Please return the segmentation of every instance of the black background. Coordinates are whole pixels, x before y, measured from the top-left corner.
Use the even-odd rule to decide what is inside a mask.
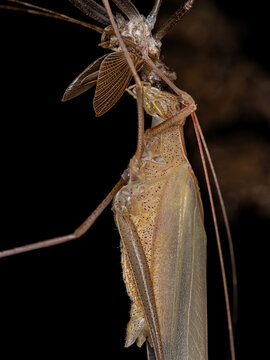
[[[66,87],[82,70],[106,51],[97,46],[101,35],[79,26],[42,17],[0,10],[1,56],[0,60],[1,98],[1,204],[2,210],[1,233],[1,248],[5,249],[71,232],[90,214],[116,183],[136,148],[136,105],[127,93],[109,113],[99,118],[95,117],[92,107],[93,89],[70,102],[61,103],[61,98]],[[119,236],[109,207],[96,222],[92,229],[80,240],[68,244],[0,260],[1,293],[0,304],[1,351],[3,360],[25,355],[30,359],[50,358],[71,356],[75,359],[116,357],[120,359],[145,358],[145,349],[140,350],[135,346],[124,349],[125,326],[128,320],[129,302],[122,279],[120,261]],[[239,319],[236,341],[238,359],[262,358],[267,344],[262,326],[265,321],[268,253],[265,247],[269,238],[266,232],[269,221],[267,212],[261,212],[256,203],[242,203],[235,214],[230,208],[230,196],[227,195],[235,242],[237,266],[239,275]],[[197,165],[194,142],[188,135],[188,150],[202,186],[202,195],[206,203],[206,225],[209,235],[208,275],[209,273],[209,359],[224,359],[227,354],[227,332],[220,271],[200,165]],[[197,0],[193,12],[211,3],[232,24],[239,24],[244,34],[238,44],[243,55],[257,64],[269,76],[269,58],[262,44],[267,37],[267,21],[263,2],[258,8],[243,1],[231,2],[214,0],[205,2]],[[55,2],[48,0],[37,2],[45,7],[87,20],[66,1]],[[175,57],[185,57],[185,47],[169,37],[168,41],[174,50]],[[268,122],[261,118],[256,127],[256,137],[261,123],[264,141],[269,131]],[[177,1],[164,2],[161,12],[170,13],[177,7]],[[138,8],[146,14],[151,8],[151,1],[142,8],[138,1]],[[202,118],[207,120],[207,110],[213,118],[213,109],[203,109]],[[239,133],[242,123],[232,116]],[[200,91],[198,87],[195,97],[199,105]],[[228,139],[229,127],[221,133]],[[252,125],[242,131],[253,133]],[[188,82],[181,87],[190,92]],[[184,20],[178,27],[188,27]],[[192,24],[192,11],[187,18]],[[210,139],[215,135],[209,130]],[[240,189],[235,189],[235,198]]]

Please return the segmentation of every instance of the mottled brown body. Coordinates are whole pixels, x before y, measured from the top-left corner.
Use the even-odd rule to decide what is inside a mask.
[[[125,205],[129,214],[136,228],[141,241],[150,271],[151,271],[154,260],[155,233],[158,209],[169,177],[176,168],[185,161],[183,154],[182,133],[182,127],[174,126],[162,134],[152,137],[150,132],[146,132],[145,137],[145,150],[141,165],[138,169],[130,165],[130,180],[129,185],[122,190],[116,198],[124,197]],[[126,346],[131,345],[134,341],[134,321],[140,317],[144,317],[144,314],[140,299],[137,292],[136,286],[128,260],[124,245],[122,248],[123,259],[122,264],[125,281],[128,293],[132,301],[131,320],[128,330]],[[128,188],[129,193],[128,197],[124,196]],[[116,199],[115,206],[119,206]]]
[[[157,321],[164,353],[166,359],[192,359],[207,359],[206,310],[206,239],[203,227],[203,212],[196,180],[190,165],[186,157],[183,135],[183,127],[185,118],[180,117],[178,124],[173,125],[161,132],[156,132],[157,126],[146,131],[144,139],[144,150],[141,162],[137,164],[135,158],[131,160],[129,168],[130,176],[129,183],[120,190],[115,199],[114,206],[115,216],[122,240],[122,259],[123,273],[128,293],[132,301],[131,310],[131,318],[127,328],[126,347],[137,341],[140,347],[147,337],[152,341],[147,320],[140,283],[134,274],[133,266],[130,262],[129,248],[126,237],[128,226],[135,227],[142,248],[145,256],[151,279],[151,284],[157,316]],[[192,356],[192,349],[184,348],[180,351],[175,342],[193,342],[188,340],[189,334],[183,335],[185,339],[178,339],[179,333],[179,327],[189,328],[190,324],[185,321],[185,314],[176,316],[175,308],[179,312],[183,311],[186,306],[187,317],[192,317],[191,312],[195,310],[196,324],[200,339],[195,339],[193,349],[201,342],[197,355]],[[155,112],[163,115],[163,119],[168,119],[166,113],[172,116],[177,113],[180,104],[170,111],[178,97],[158,90],[157,93],[167,105],[162,107],[156,96],[150,101]],[[198,304],[193,304],[191,298],[181,305],[181,297],[186,300],[186,295],[181,292],[185,290],[192,292],[192,270],[195,275],[197,284],[196,289],[197,295],[193,300]],[[125,224],[120,220],[124,216],[127,220]],[[145,102],[145,108],[149,110],[149,103]],[[195,254],[195,258],[190,258],[191,254]],[[183,320],[182,326],[178,323]]]

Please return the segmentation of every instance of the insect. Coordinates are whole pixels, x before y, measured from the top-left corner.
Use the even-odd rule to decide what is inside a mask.
[[[205,257],[205,236],[202,224],[202,212],[197,185],[186,157],[182,128],[185,118],[197,109],[193,100],[185,93],[175,88],[172,82],[174,75],[159,61],[159,51],[158,36],[150,43],[148,33],[152,28],[160,3],[156,1],[153,10],[146,20],[138,15],[133,4],[128,1],[115,1],[118,6],[129,18],[127,22],[119,14],[117,20],[122,37],[117,34],[117,28],[108,9],[108,3],[104,2],[107,12],[98,7],[98,16],[109,16],[113,26],[106,30],[103,36],[103,45],[114,50],[123,50],[102,57],[87,68],[68,88],[64,96],[64,101],[72,98],[89,89],[96,83],[94,105],[97,115],[102,115],[112,107],[119,99],[128,85],[133,72],[137,84],[133,93],[138,102],[139,124],[139,131],[137,151],[129,167],[129,174],[125,173],[120,181],[94,214],[73,234],[52,240],[53,243],[67,241],[79,236],[88,229],[91,224],[117,193],[114,205],[116,219],[123,242],[123,264],[127,287],[133,302],[126,343],[128,346],[135,341],[140,345],[147,339],[150,358],[162,359],[187,358],[207,358],[206,302],[205,275],[206,262]],[[139,241],[147,241],[147,237],[153,239],[156,232],[157,242],[166,237],[173,226],[162,217],[162,207],[168,211],[175,196],[179,199],[190,197],[191,201],[188,207],[184,205],[182,209],[190,208],[195,218],[195,230],[200,234],[199,245],[200,251],[189,249],[189,254],[198,257],[198,262],[193,259],[185,268],[182,256],[188,250],[176,252],[176,263],[170,266],[163,277],[165,257],[159,254],[159,248],[154,252],[154,246],[149,243],[150,250],[143,248]],[[196,280],[200,273],[200,289],[196,295],[186,299],[179,295],[179,286],[192,289],[190,275],[185,279],[184,274],[194,272]],[[172,125],[156,125],[144,135],[142,106],[156,120]],[[176,325],[168,325],[167,312],[163,305],[170,302],[171,297],[175,298],[174,306],[177,316],[172,312],[171,316]],[[179,190],[182,186],[169,185],[172,177],[177,183],[182,180],[187,193],[174,194],[174,187]],[[168,289],[168,281],[179,266],[183,271],[175,276],[174,289]],[[151,262],[156,261],[146,256],[148,251],[160,259],[156,266],[158,270],[152,272]],[[178,20],[194,2],[189,0],[173,19]],[[89,6],[92,12],[94,2],[72,1],[80,8]],[[139,87],[136,69],[144,80],[151,83]],[[195,324],[189,334],[188,318],[193,316]],[[176,96],[162,89],[166,86],[176,90]],[[130,35],[139,33],[138,41]],[[176,208],[172,207],[171,216],[176,214]],[[170,254],[174,252],[175,245],[171,245]],[[167,204],[160,201],[168,196]],[[186,322],[181,322],[185,313],[187,317]],[[183,214],[182,224],[188,221]],[[31,250],[42,245],[38,242]],[[145,171],[150,174],[150,179],[145,175]],[[117,79],[110,77],[116,73]],[[120,189],[128,180],[128,185]],[[131,26],[131,32],[125,36]],[[195,311],[189,311],[194,305]],[[166,248],[161,251],[165,252],[170,250]],[[199,269],[195,266],[200,261]],[[158,297],[159,290],[163,296]],[[164,29],[156,33],[164,33]],[[177,220],[171,220],[173,225]],[[3,251],[2,255],[9,254]],[[195,235],[190,236],[195,240]]]

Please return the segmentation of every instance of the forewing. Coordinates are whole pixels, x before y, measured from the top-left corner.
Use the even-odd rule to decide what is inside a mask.
[[[99,70],[97,82],[96,90],[93,103],[96,114],[96,116],[100,116],[107,112],[111,107],[115,105],[117,101],[121,98],[124,92],[131,80],[132,76],[129,66],[125,58],[124,53],[120,51],[112,53],[106,56],[101,65]],[[130,54],[136,68],[139,62],[138,57],[131,53]]]
[[[207,360],[207,321],[206,298],[206,237],[203,225],[201,201],[199,197],[199,193],[193,173],[188,164],[184,162],[169,178],[163,192],[156,221],[156,232],[154,236],[151,271],[163,349],[166,360]]]
[[[122,189],[117,196],[114,205],[116,220],[129,261],[135,285],[140,297],[144,313],[151,335],[149,344],[154,345],[155,354],[148,343],[148,360],[163,358],[163,352],[165,360],[207,360],[207,322],[206,299],[206,238],[203,223],[203,214],[199,192],[194,175],[188,163],[184,161],[168,175],[155,181],[141,183],[140,190],[136,181]],[[126,267],[123,274],[128,282],[129,294],[132,285]],[[144,234],[154,229],[150,238]],[[152,225],[152,210],[156,214]],[[146,274],[147,281],[143,281],[142,273]],[[151,249],[148,248],[148,243],[151,239]],[[133,292],[132,301],[137,301]],[[130,342],[130,333],[126,337]],[[156,352],[161,348],[161,353]]]
[[[156,358],[158,360],[164,360],[157,314],[151,277],[147,262],[141,242],[136,229],[130,217],[127,213],[126,209],[118,209],[114,206],[116,222],[126,251],[133,275],[136,280],[136,285],[139,296],[143,305],[145,317],[148,325],[150,338],[155,350]]]
[[[91,88],[96,84],[98,76],[98,72],[101,64],[104,59],[107,55],[104,55],[92,63],[81,73],[79,75],[68,87],[65,92],[63,96],[62,101],[67,101],[78,96]]]

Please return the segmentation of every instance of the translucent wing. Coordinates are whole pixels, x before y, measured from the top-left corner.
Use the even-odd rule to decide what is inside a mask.
[[[127,328],[127,347],[135,341],[140,346],[148,332],[140,325],[145,317],[151,335],[148,339],[148,360],[160,359],[169,360],[207,360],[207,320],[206,297],[206,237],[203,225],[203,212],[197,184],[193,173],[188,163],[182,159],[182,163],[177,166],[169,168],[169,174],[164,171],[165,162],[147,162],[148,158],[146,154],[146,161],[142,168],[145,181],[140,181],[140,176],[132,176],[128,185],[122,188],[115,198],[114,208],[116,221],[124,244],[122,262],[125,280],[135,311],[131,310],[131,318]],[[130,246],[135,238],[133,228],[137,231],[148,264],[142,266],[141,256],[132,254],[132,263],[130,259]],[[160,137],[162,149],[169,148],[173,156],[177,149],[173,148],[173,138],[179,135],[168,132]],[[150,273],[151,281],[142,286],[142,282],[137,273],[137,268],[144,268],[146,273]],[[150,308],[147,304],[147,298],[150,298],[154,312],[150,314]],[[157,143],[153,142],[151,150],[157,150]],[[130,219],[125,223],[121,220],[123,216]],[[155,177],[158,173],[163,176]],[[153,351],[150,346],[155,346]]]
[[[114,2],[121,11],[130,19],[131,19],[135,17],[139,17],[140,15],[139,11],[136,8],[133,3],[129,0],[113,0]]]
[[[156,221],[157,230],[154,239],[153,253],[151,269],[158,316],[163,349],[166,360],[174,360],[207,359],[207,320],[206,297],[206,237],[203,225],[202,210],[197,184],[189,164],[183,163],[170,177],[167,182],[162,196]]]
[[[123,52],[115,52],[106,56],[101,65],[99,70],[96,89],[93,105],[97,116],[101,116],[105,113],[120,99],[132,78],[132,74],[126,60]],[[136,67],[139,61],[136,56],[130,53],[130,57],[131,56]]]
[[[62,101],[66,101],[76,97],[80,95],[82,93],[93,87],[96,84],[98,75],[98,71],[102,62],[107,55],[104,55],[92,63],[81,73],[79,75],[68,87],[65,92],[63,96]]]

